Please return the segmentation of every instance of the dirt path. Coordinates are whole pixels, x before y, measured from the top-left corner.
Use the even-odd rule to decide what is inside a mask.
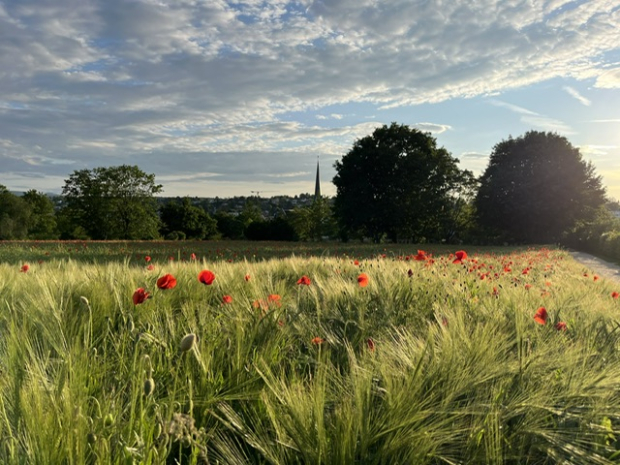
[[[620,282],[620,266],[610,262],[605,261],[592,255],[586,253],[574,251],[569,251],[572,257],[578,262],[589,268],[600,276]]]

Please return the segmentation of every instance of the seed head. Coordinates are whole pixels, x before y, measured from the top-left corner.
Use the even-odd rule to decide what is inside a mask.
[[[180,343],[180,348],[181,352],[186,352],[192,349],[197,340],[197,336],[193,333],[189,333],[183,337]]]

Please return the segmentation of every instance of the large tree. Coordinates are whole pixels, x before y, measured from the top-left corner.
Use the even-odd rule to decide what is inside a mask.
[[[455,199],[466,184],[471,184],[473,178],[470,172],[459,170],[457,161],[446,149],[437,147],[436,140],[431,135],[393,122],[389,127],[385,126],[376,129],[372,135],[355,141],[353,147],[335,166],[337,173],[333,180],[337,190],[334,206],[334,212],[344,237],[354,234],[361,234],[377,240],[385,235],[391,240],[440,240],[448,234],[447,228]]]
[[[31,216],[28,225],[28,237],[31,239],[43,240],[44,239],[57,239],[58,237],[56,217],[52,200],[46,195],[35,190],[30,190],[21,197],[25,202],[29,204],[31,211]]]
[[[217,222],[211,216],[206,213],[202,207],[192,205],[191,201],[188,197],[184,197],[180,203],[175,200],[171,201],[160,207],[160,214],[162,223],[162,234],[166,236],[175,232],[183,232],[187,239],[203,239],[208,238],[216,234],[217,230]]]
[[[562,233],[574,225],[577,221],[587,219],[593,215],[597,208],[605,202],[605,191],[593,165],[583,160],[578,148],[573,147],[566,138],[554,133],[530,131],[523,136],[502,141],[494,147],[489,163],[480,180],[480,187],[475,203],[479,220],[484,227],[504,234],[506,238],[522,242],[537,242],[541,243],[557,241]]]
[[[145,173],[136,166],[123,165],[115,167],[99,167],[92,170],[77,170],[66,180],[63,189],[64,202],[63,215],[74,226],[81,227],[91,239],[150,239],[158,237],[159,220],[154,195],[162,191],[162,186],[155,183],[155,175]]]
[[[28,227],[31,215],[31,210],[30,205],[21,198],[13,194],[4,186],[0,184],[0,240],[7,240],[24,239],[27,237]]]

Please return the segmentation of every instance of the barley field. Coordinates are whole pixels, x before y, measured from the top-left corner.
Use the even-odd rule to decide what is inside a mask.
[[[494,249],[459,247],[385,246],[213,244],[125,243],[1,243],[0,256],[0,464],[608,464],[620,462],[620,287],[575,263],[565,251],[552,249]]]

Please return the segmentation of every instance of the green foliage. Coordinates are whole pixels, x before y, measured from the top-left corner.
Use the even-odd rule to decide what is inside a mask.
[[[373,134],[356,141],[350,151],[335,166],[337,173],[333,180],[337,188],[334,211],[344,235],[360,233],[377,241],[385,234],[391,241],[404,240],[418,240],[422,238],[438,240],[449,234],[445,227],[452,213],[451,206],[457,193],[474,182],[470,172],[458,170],[457,161],[446,149],[437,147],[436,140],[429,134],[394,123],[375,130]]]
[[[190,198],[186,197],[180,202],[172,201],[160,207],[160,217],[163,224],[161,232],[165,237],[172,232],[177,232],[182,231],[187,239],[205,239],[214,236],[217,231],[217,222],[206,213],[203,208],[192,205]]]
[[[245,228],[244,235],[248,240],[259,241],[297,241],[298,239],[297,233],[289,221],[283,217],[277,217],[268,221],[262,220],[253,221]]]
[[[35,190],[30,190],[21,197],[25,202],[29,204],[31,211],[31,215],[28,227],[28,237],[31,239],[58,239],[57,222],[53,203],[48,196]]]
[[[32,213],[30,205],[21,198],[9,192],[4,185],[0,185],[0,240],[4,240],[25,239],[28,233],[28,226]]]
[[[158,237],[159,218],[157,214],[155,201],[153,196],[162,191],[162,186],[155,183],[154,175],[145,173],[136,166],[123,165],[115,167],[99,167],[92,170],[80,170],[72,173],[63,188],[64,205],[62,213],[65,235],[79,227],[92,239],[150,239]]]
[[[336,235],[337,229],[337,224],[332,211],[329,201],[324,197],[316,199],[310,206],[295,208],[290,214],[290,221],[294,228],[298,236],[302,240],[319,241],[326,237],[332,237]]]
[[[592,164],[583,160],[579,150],[571,145],[567,139],[553,133],[530,131],[523,136],[502,141],[495,146],[488,165],[480,180],[481,184],[475,203],[480,224],[491,231],[496,230],[514,241],[533,243],[545,243],[558,241],[563,233],[576,225],[577,221],[586,221],[592,218],[596,209],[604,203],[604,190]]]
[[[620,219],[613,216],[606,207],[602,206],[596,210],[595,214],[592,219],[578,221],[574,228],[564,234],[561,241],[563,245],[576,249],[592,253],[598,256],[608,258],[620,263]]]
[[[243,221],[238,217],[236,217],[227,212],[219,211],[213,216],[217,223],[218,230],[222,238],[229,239],[242,239],[245,227]]]

